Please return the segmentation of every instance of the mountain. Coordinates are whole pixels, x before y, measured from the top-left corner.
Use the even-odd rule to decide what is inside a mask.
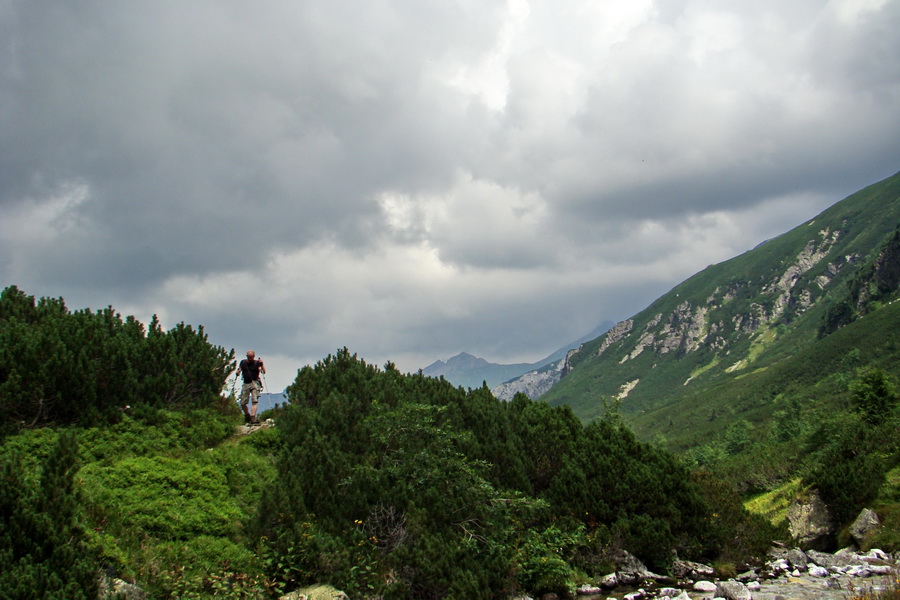
[[[582,345],[567,361],[564,377],[541,398],[552,405],[568,404],[584,422],[603,414],[610,400],[643,437],[661,435],[698,441],[711,426],[720,430],[737,420],[764,421],[792,385],[829,392],[819,399],[837,401],[847,385],[837,383],[837,375],[867,364],[875,364],[894,375],[900,375],[900,306],[894,306],[900,274],[900,173],[842,200],[809,221],[730,260],[710,266],[686,280],[629,319],[620,322],[604,335]]]
[[[586,341],[597,337],[614,325],[611,321],[604,321],[588,334],[560,348],[546,357],[534,363],[523,363],[505,364],[493,363],[465,352],[461,352],[446,361],[438,360],[421,370],[424,375],[432,377],[443,377],[455,385],[470,388],[479,388],[486,382],[489,387],[494,388],[500,384],[516,379],[533,371],[547,369],[565,357],[568,351],[579,346]]]
[[[442,377],[455,385],[467,388],[480,388],[485,381],[490,386],[510,378],[515,377],[529,369],[530,365],[525,363],[511,364],[504,364],[492,363],[482,358],[476,357],[463,351],[445,361],[439,359],[421,371],[424,375],[432,377]]]

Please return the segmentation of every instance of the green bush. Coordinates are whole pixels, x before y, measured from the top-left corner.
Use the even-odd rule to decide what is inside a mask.
[[[0,597],[12,600],[23,600],[64,598],[91,600],[97,597],[97,581],[94,573],[95,563],[78,520],[79,500],[74,478],[77,467],[77,441],[74,435],[67,433],[58,436],[57,442],[42,464],[40,479],[37,485],[31,485],[22,475],[22,466],[15,453],[0,458],[0,564]]]
[[[282,437],[277,478],[264,496],[252,534],[264,541],[271,558],[271,575],[282,579],[287,587],[321,581],[385,598],[491,598],[516,591],[568,590],[582,567],[595,575],[609,566],[605,552],[615,539],[653,564],[664,564],[675,551],[687,559],[712,554],[710,508],[691,480],[689,471],[662,449],[638,442],[628,428],[611,418],[584,428],[567,408],[555,408],[519,397],[507,404],[496,400],[486,388],[467,391],[421,375],[404,376],[388,365],[383,372],[344,350],[300,372],[288,391],[291,403],[283,410],[278,429]]]
[[[182,322],[165,333],[155,317],[147,328],[133,317],[123,318],[110,307],[94,312],[88,309],[70,312],[62,299],[43,298],[38,301],[12,286],[0,292],[0,347],[14,359],[0,364],[0,433],[49,423],[70,424],[117,420],[124,411],[147,404],[159,407],[182,408],[209,406],[219,394],[229,373],[234,369],[233,352],[210,344],[201,326],[196,330]]]
[[[225,536],[234,533],[242,515],[232,499],[226,477],[221,468],[207,460],[158,456],[125,457],[110,464],[93,463],[84,467],[80,473],[88,502],[99,512],[111,517],[124,528],[141,531],[165,539],[185,539],[206,534]]]

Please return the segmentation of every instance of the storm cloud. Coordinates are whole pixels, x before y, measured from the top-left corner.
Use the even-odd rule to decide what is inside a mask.
[[[7,0],[0,7],[0,282],[36,295],[63,296],[71,307],[112,305],[125,313],[204,325],[214,341],[242,352],[251,347],[276,366],[269,384],[278,389],[291,380],[297,368],[345,345],[372,362],[394,361],[409,371],[464,350],[500,362],[536,360],[605,320],[627,318],[688,275],[796,226],[839,199],[900,169],[900,0],[604,2],[519,0],[401,1],[136,2]]]

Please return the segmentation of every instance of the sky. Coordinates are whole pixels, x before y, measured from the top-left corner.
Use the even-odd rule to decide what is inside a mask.
[[[500,363],[537,361],[606,320],[628,319],[687,276],[793,228],[849,194],[900,171],[900,0],[430,0],[201,0],[183,1],[0,0],[0,287],[15,285],[32,296],[63,297],[70,309],[112,307],[147,322],[156,313],[165,325],[203,325],[211,341],[242,354],[252,348],[268,363],[268,389],[276,391],[292,382],[298,369],[346,346],[368,362],[413,371],[463,351]]]

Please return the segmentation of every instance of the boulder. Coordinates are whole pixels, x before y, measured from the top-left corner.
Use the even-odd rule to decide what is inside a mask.
[[[797,548],[793,548],[787,552],[785,558],[794,568],[801,571],[805,571],[807,568],[809,560],[806,554],[801,550]]]
[[[729,580],[718,582],[716,589],[716,596],[724,598],[727,600],[753,600],[750,592],[746,586],[738,581]]]
[[[788,508],[787,516],[789,524],[789,530],[793,539],[800,545],[807,547],[825,546],[834,533],[834,528],[829,510],[817,490],[811,490],[806,494],[795,499]]]
[[[682,591],[681,594],[674,598],[674,600],[691,600],[691,598],[687,591]]]
[[[826,568],[813,564],[808,567],[808,574],[813,577],[824,578],[829,576],[829,572]]]
[[[605,589],[612,589],[618,586],[618,578],[616,573],[611,573],[601,578],[600,583],[601,587]]]
[[[684,560],[674,560],[670,569],[673,575],[677,578],[693,579],[693,580],[711,577],[714,575],[714,570],[711,566]]]
[[[710,581],[698,581],[693,584],[693,590],[695,591],[707,593],[711,592],[715,592],[717,589],[717,585]]]
[[[877,514],[870,509],[866,508],[859,515],[850,526],[849,531],[851,535],[858,545],[862,546],[867,537],[877,530],[881,524],[880,520]]]
[[[617,568],[617,571],[637,574],[641,576],[649,572],[645,564],[629,552],[623,550],[618,552],[611,557]]]
[[[596,595],[601,593],[602,589],[596,586],[592,586],[588,584],[585,584],[576,589],[576,595]]]
[[[329,585],[313,585],[295,591],[280,597],[279,600],[349,600],[347,595],[343,592]]]

